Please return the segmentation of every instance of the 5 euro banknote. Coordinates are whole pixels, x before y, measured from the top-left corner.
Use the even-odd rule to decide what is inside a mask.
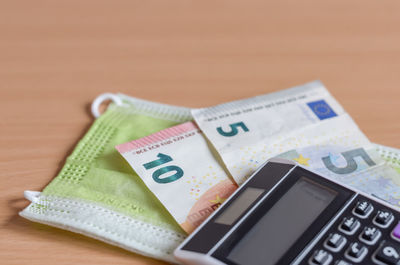
[[[292,149],[317,144],[326,138],[332,138],[346,134],[350,134],[354,130],[358,130],[357,125],[328,91],[321,82],[315,81],[310,83],[273,93],[222,104],[212,107],[192,110],[192,114],[197,124],[216,149],[235,180],[239,185],[245,181],[261,163],[265,162],[267,158]]]

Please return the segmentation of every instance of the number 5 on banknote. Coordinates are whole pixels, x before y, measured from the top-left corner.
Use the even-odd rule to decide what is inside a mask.
[[[180,167],[173,165],[169,165],[158,169],[157,170],[153,172],[152,177],[155,182],[162,184],[170,183],[179,179],[183,176],[184,172]],[[143,164],[143,167],[147,170],[149,170],[160,166],[169,162],[173,161],[173,160],[170,156],[160,153],[157,156],[159,159]],[[167,177],[161,178],[161,176],[171,172],[175,172],[174,174]]]
[[[342,152],[341,154],[347,162],[347,166],[343,167],[336,167],[331,160],[331,157],[329,156],[322,157],[322,160],[327,169],[337,174],[349,174],[355,171],[356,171],[358,166],[356,161],[355,160],[356,157],[361,157],[369,166],[373,166],[377,164],[374,162],[363,148],[357,148],[359,149],[349,150],[351,151]]]
[[[223,130],[222,127],[217,127],[217,130],[220,135],[227,137],[231,137],[237,135],[239,131],[238,128],[244,129],[243,130],[244,132],[248,132],[249,130],[245,124],[243,123],[245,122],[238,122],[229,125],[231,129],[229,132]]]

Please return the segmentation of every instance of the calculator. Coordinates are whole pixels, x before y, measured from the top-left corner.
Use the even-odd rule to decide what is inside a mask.
[[[320,175],[290,161],[282,159],[275,158],[268,161],[261,167],[176,249],[174,253],[176,258],[186,264],[197,265],[264,265],[287,264],[324,265],[375,264],[382,265],[400,265],[400,213],[397,208],[384,201]]]

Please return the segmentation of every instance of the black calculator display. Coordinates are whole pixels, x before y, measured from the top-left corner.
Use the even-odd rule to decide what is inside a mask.
[[[383,201],[314,173],[290,161],[279,159],[271,159],[251,177],[175,251],[175,256],[186,264],[201,265],[264,265],[287,264],[322,265],[376,264],[400,265],[400,213],[396,208]]]

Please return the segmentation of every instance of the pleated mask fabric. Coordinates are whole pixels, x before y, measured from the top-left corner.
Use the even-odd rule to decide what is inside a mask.
[[[143,255],[172,262],[176,262],[172,255],[173,251],[186,236],[184,232],[153,194],[149,190],[114,147],[119,144],[146,136],[192,119],[189,109],[151,102],[130,97],[117,93],[113,98],[115,103],[110,104],[106,111],[96,120],[86,134],[77,145],[59,173],[47,187],[41,192],[25,191],[25,197],[31,200],[31,204],[19,214],[30,220],[83,234]]]

